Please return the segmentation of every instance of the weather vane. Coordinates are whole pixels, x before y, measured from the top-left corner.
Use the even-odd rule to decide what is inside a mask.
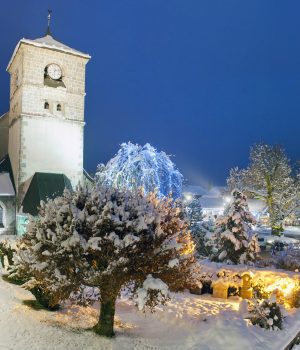
[[[50,26],[51,18],[52,10],[50,9],[48,9],[48,18],[47,16],[48,20],[48,25],[46,35],[51,35]]]

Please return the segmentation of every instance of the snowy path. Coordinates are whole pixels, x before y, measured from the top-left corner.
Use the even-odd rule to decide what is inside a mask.
[[[32,299],[31,294],[19,287],[12,285],[0,280],[0,349],[7,350],[51,350],[80,350],[85,349],[110,350],[164,350],[168,349],[193,350],[216,350],[235,349],[256,350],[281,350],[300,326],[300,313],[295,313],[287,318],[288,328],[280,332],[269,332],[256,327],[247,325],[246,321],[242,319],[237,311],[239,303],[234,299],[227,303],[221,300],[214,299],[210,296],[195,296],[187,294],[177,294],[173,301],[164,309],[160,309],[154,314],[144,314],[137,311],[129,301],[122,299],[118,302],[116,327],[117,337],[112,340],[99,337],[87,329],[95,324],[98,316],[98,309],[76,307],[66,308],[58,312],[35,311],[21,303],[25,299]]]

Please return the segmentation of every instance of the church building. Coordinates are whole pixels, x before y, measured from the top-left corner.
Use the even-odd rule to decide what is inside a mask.
[[[83,169],[84,115],[85,87],[85,79],[86,65],[90,59],[89,55],[71,48],[53,38],[51,34],[48,20],[48,28],[45,36],[34,40],[22,39],[18,43],[8,64],[7,70],[10,75],[10,106],[9,111],[0,117],[0,234],[16,234],[17,217],[26,214],[36,215],[40,201],[60,195],[65,188],[74,188],[80,183],[84,182],[85,173]]]

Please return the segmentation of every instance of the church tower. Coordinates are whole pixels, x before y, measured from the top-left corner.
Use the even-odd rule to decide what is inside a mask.
[[[20,40],[7,67],[10,77],[10,98],[8,152],[11,163],[19,206],[35,173],[62,174],[69,179],[74,189],[78,183],[83,181],[83,147],[84,121],[85,79],[86,65],[90,58],[88,54],[77,51],[63,44],[52,37],[48,26],[47,34],[43,37],[35,40],[24,39]]]

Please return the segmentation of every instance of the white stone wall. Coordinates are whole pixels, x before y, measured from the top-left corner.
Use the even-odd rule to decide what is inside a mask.
[[[39,117],[29,116],[22,116],[21,154],[20,175],[20,183],[23,183],[37,172],[63,173],[70,179],[73,186],[77,185],[79,180],[82,184],[83,155],[83,123],[75,121],[68,121],[64,119],[50,116]]]
[[[21,48],[23,51],[23,72],[22,83],[23,87],[22,102],[22,114],[31,114],[42,115],[44,112],[44,102],[46,98],[51,103],[63,101],[65,105],[65,116],[69,119],[84,120],[85,75],[85,67],[88,60],[78,56],[49,49],[36,47],[22,43]],[[44,86],[44,71],[46,66],[51,63],[56,63],[61,67],[63,75],[63,81],[66,87],[52,88]]]
[[[8,152],[8,142],[9,128],[8,130],[9,124],[9,116],[7,113],[0,118],[0,161]]]

